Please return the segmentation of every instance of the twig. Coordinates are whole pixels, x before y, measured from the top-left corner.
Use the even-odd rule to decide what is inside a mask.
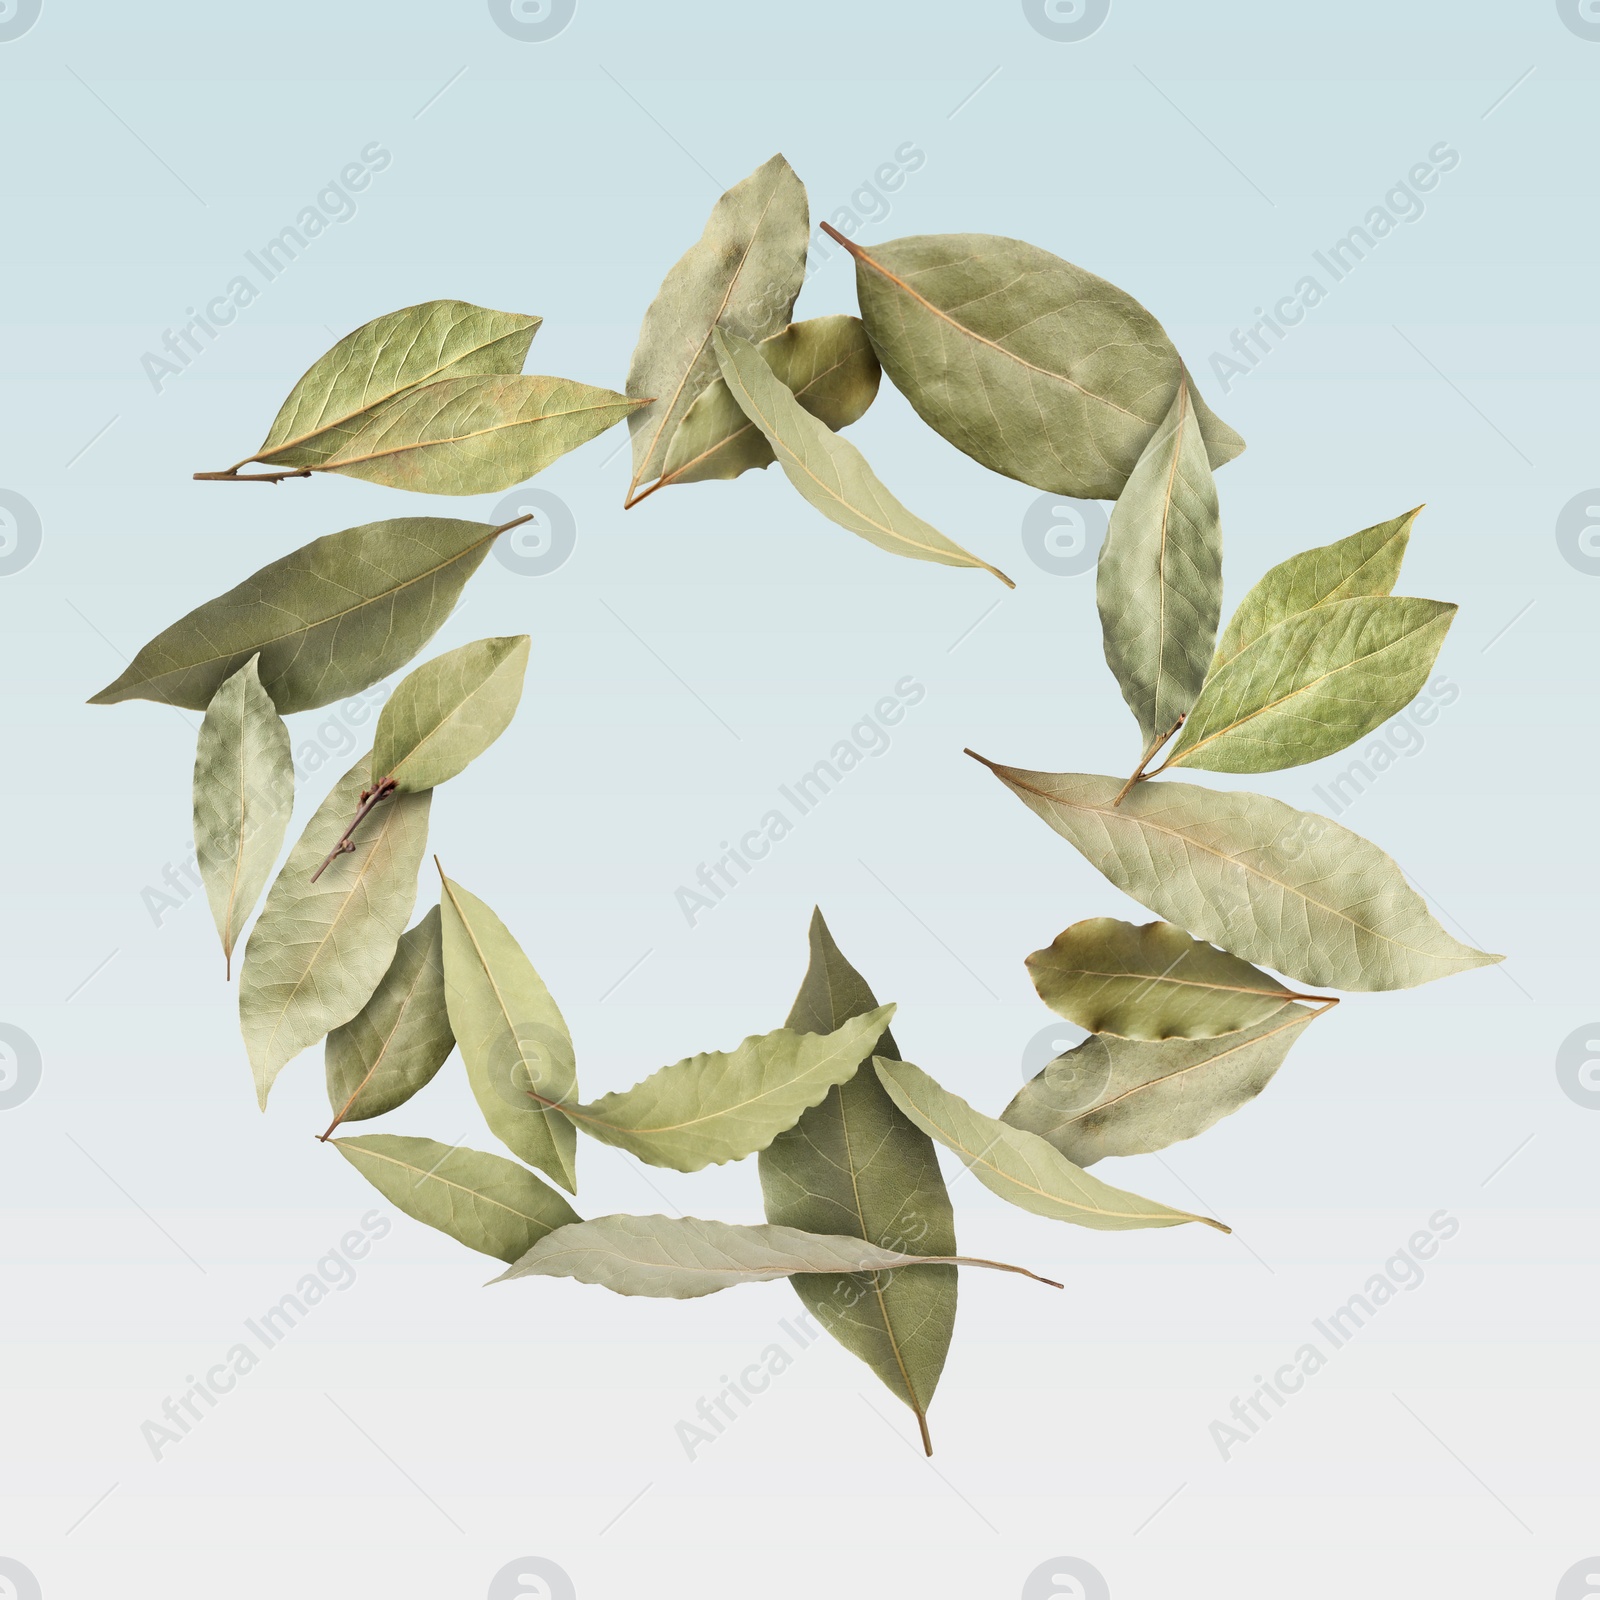
[[[1177,732],[1186,718],[1186,714],[1165,733],[1157,736],[1144,753],[1138,766],[1114,799],[1112,805],[1114,809],[1120,806],[1123,800],[1139,781],[1145,781],[1150,775],[1145,770],[1150,762],[1161,749]]]
[[[236,467],[221,471],[197,472],[192,475],[195,481],[228,481],[278,483],[287,479],[311,477],[313,469],[307,468],[257,474],[243,474]]]
[[[379,803],[397,791],[397,781],[391,777],[385,777],[373,789],[362,792],[357,813],[339,840],[329,852],[312,876],[310,881],[314,883],[338,855],[354,852],[355,847],[352,836],[359,825],[376,807]]]

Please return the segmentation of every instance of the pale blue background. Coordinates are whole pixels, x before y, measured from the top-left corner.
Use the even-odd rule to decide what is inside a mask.
[[[1561,1093],[1556,1048],[1595,1017],[1594,646],[1600,580],[1564,560],[1554,534],[1561,507],[1599,483],[1593,119],[1600,54],[1547,4],[1283,6],[1122,0],[1087,41],[1046,41],[1019,7],[581,3],[555,40],[515,42],[482,6],[46,4],[34,28],[0,47],[5,249],[3,487],[38,509],[40,552],[0,584],[5,765],[1,1021],[37,1041],[43,1083],[1,1119],[0,1555],[27,1564],[46,1595],[470,1594],[525,1553],[559,1562],[581,1595],[1011,1593],[1057,1554],[1093,1562],[1115,1595],[1556,1594],[1561,1573],[1597,1551],[1593,1336],[1596,1113]],[[489,515],[501,497],[452,503],[339,480],[260,488],[190,482],[253,447],[289,384],[334,337],[383,310],[442,295],[545,316],[528,368],[620,387],[643,309],[719,191],[780,148],[807,183],[816,217],[856,204],[867,240],[946,230],[1020,234],[1118,282],[1157,312],[1248,452],[1221,474],[1231,603],[1274,561],[1425,501],[1401,589],[1462,603],[1439,667],[1460,695],[1342,820],[1393,852],[1454,930],[1509,961],[1420,991],[1352,999],[1311,1033],[1262,1101],[1198,1141],[1106,1175],[1234,1222],[1239,1234],[1085,1235],[1024,1217],[961,1181],[963,1245],[1067,1276],[1067,1295],[963,1277],[964,1317],[933,1417],[937,1476],[906,1446],[911,1420],[851,1359],[824,1343],[693,1465],[672,1430],[795,1306],[784,1284],[672,1307],[544,1283],[477,1292],[489,1266],[400,1218],[361,1274],[159,1464],[138,1429],[370,1206],[360,1179],[309,1137],[327,1120],[314,1053],[285,1072],[267,1118],[257,1114],[209,917],[198,896],[154,925],[140,898],[186,850],[194,715],[82,704],[159,627],[310,537],[383,515]],[[433,847],[516,929],[569,1016],[590,1091],[778,1024],[800,976],[812,903],[899,1017],[904,1053],[992,1112],[1015,1091],[1026,1045],[1048,1022],[1021,959],[1080,916],[1139,913],[969,760],[963,744],[1021,766],[1126,772],[1136,737],[1101,657],[1091,578],[1041,571],[1019,532],[1036,494],[951,452],[888,386],[852,436],[903,498],[1018,581],[893,561],[816,517],[774,472],[662,493],[626,515],[620,429],[540,477],[577,518],[573,557],[544,578],[488,561],[435,647],[497,632],[534,635],[528,694],[512,732],[434,804]],[[1231,1463],[1219,1461],[1207,1425],[1440,1206],[1463,1222],[1428,1277]],[[892,738],[717,908],[687,927],[673,893],[908,674],[928,690]],[[1443,139],[1461,163],[1271,357],[1224,395],[1208,360]],[[372,140],[394,157],[338,223],[158,395],[139,362]],[[753,1163],[691,1177],[637,1170],[586,1143],[582,1207],[758,1216]],[[464,1085],[449,1068],[394,1128],[486,1143]],[[837,251],[805,288],[802,315],[854,309],[852,276]],[[851,195],[908,140],[927,156],[884,208]],[[1304,806],[1349,757],[1258,782]],[[354,749],[305,784],[311,806]]]

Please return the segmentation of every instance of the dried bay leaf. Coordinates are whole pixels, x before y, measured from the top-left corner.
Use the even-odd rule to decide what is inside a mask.
[[[1025,962],[1040,998],[1055,1012],[1094,1034],[1108,1033],[1143,1040],[1213,1037],[1249,1027],[1278,1012],[1292,993],[1267,973],[1162,921],[1138,927],[1115,918],[1101,917],[1078,922],[1060,933],[1051,945],[1030,955]]]
[[[1225,1232],[1231,1231],[1212,1219],[1178,1211],[1114,1187],[1085,1172],[1038,1135],[984,1115],[910,1063],[875,1058],[874,1066],[884,1087],[899,1108],[927,1134],[958,1156],[981,1183],[1011,1204],[1037,1215],[1100,1230],[1119,1231],[1201,1222]]]
[[[627,500],[632,503],[640,486],[662,475],[675,434],[693,402],[720,375],[710,336],[717,327],[749,340],[761,340],[786,328],[803,281],[809,232],[809,209],[803,184],[780,153],[719,197],[701,237],[670,270],[645,315],[626,381],[626,394],[649,402],[630,417],[633,471]]]
[[[1374,526],[1330,544],[1304,551],[1270,569],[1245,597],[1224,629],[1210,672],[1213,676],[1252,642],[1277,625],[1320,605],[1361,596],[1389,595],[1398,577],[1413,524],[1422,507],[1418,507],[1402,516]]]
[[[247,460],[296,468],[319,465],[339,438],[357,431],[366,413],[403,393],[444,378],[520,373],[540,317],[500,312],[448,298],[408,307],[374,319],[340,340],[307,371],[291,390],[258,453]]]
[[[859,318],[834,315],[796,323],[754,346],[774,373],[804,409],[835,433],[859,419],[873,403],[882,373]],[[719,375],[692,403],[674,434],[662,474],[652,488],[635,497],[634,503],[667,484],[732,478],[770,464],[776,458],[763,432],[750,421]]]
[[[456,776],[497,739],[509,724],[520,700],[531,640],[528,635],[477,640],[425,663],[403,678],[382,708],[374,734],[373,770],[392,779],[402,793],[430,789]]]
[[[890,553],[947,565],[983,568],[1014,589],[1015,585],[1006,575],[959,546],[904,507],[882,484],[859,451],[803,408],[750,343],[714,330],[713,344],[730,393],[763,434],[791,483],[821,514]]]
[[[1080,498],[1116,499],[1151,435],[1169,412],[1186,370],[1164,330],[1145,308],[1117,287],[1040,248],[1014,239],[980,234],[913,236],[864,249],[823,225],[855,258],[860,311],[883,368],[926,423],[953,445],[989,468],[1042,490]],[[1239,455],[1244,441],[1195,397],[1196,418],[1213,468]]]
[[[1022,1268],[976,1258],[920,1256],[887,1249],[855,1237],[820,1235],[777,1225],[737,1225],[689,1217],[613,1215],[571,1224],[539,1241],[496,1282],[537,1275],[568,1277],[625,1294],[680,1299],[699,1297],[743,1282],[761,1282],[799,1274],[890,1273],[934,1262],[986,1267],[1036,1277]],[[1059,1288],[1053,1280],[1037,1279]]]
[[[1147,750],[1162,744],[1194,704],[1207,674],[1220,614],[1222,591],[1222,539],[1217,495],[1188,384],[1183,381],[1165,420],[1151,435],[1112,512],[1097,571],[1097,595],[1106,658],[1141,729]]]
[[[416,925],[401,936],[391,964],[363,1009],[351,1020],[329,1033],[325,1049],[327,1093],[337,1123],[377,1117],[403,1104],[434,1078],[455,1045],[445,994],[440,907],[434,905]]]
[[[1109,881],[1162,917],[1250,962],[1258,962],[1301,981],[1355,992],[1409,987],[1503,959],[1460,944],[1435,920],[1390,857],[1362,837],[1330,820],[1257,794],[1219,791],[1169,780],[1141,783],[1116,805],[1120,782],[1100,775],[1036,773],[983,761],[1019,799],[1077,848]]]
[[[1164,767],[1185,766],[1235,773],[1255,773],[1304,764],[1341,750],[1376,728],[1410,702],[1425,684],[1458,608],[1454,604],[1414,598],[1361,597],[1322,603],[1291,617],[1250,642],[1207,680]]]
[[[266,566],[227,593],[196,608],[143,647],[123,674],[89,701],[96,705],[139,698],[204,710],[221,684],[256,653],[260,679],[281,715],[318,707],[360,692],[404,664],[437,632],[502,528],[480,523],[432,517],[392,519],[353,527],[319,539]]]
[[[332,1144],[373,1186],[405,1214],[446,1234],[470,1248],[506,1262],[516,1262],[551,1233],[580,1220],[565,1198],[523,1167],[500,1156],[417,1137],[374,1134],[335,1139]]]
[[[231,951],[270,877],[293,809],[294,771],[288,730],[259,680],[258,657],[253,656],[219,687],[208,706],[198,735],[193,784],[193,812],[196,858],[231,976]]]
[[[849,1234],[884,1248],[948,1257],[956,1251],[953,1211],[931,1140],[895,1106],[873,1072],[858,1070],[774,1139],[757,1157],[767,1221],[813,1234]],[[950,1266],[927,1266],[871,1275],[802,1275],[791,1280],[799,1298],[835,1339],[868,1364],[883,1383],[916,1413],[926,1448],[931,1451],[925,1419],[948,1352],[957,1309],[957,1272]],[[815,1034],[827,1033],[878,1006],[869,986],[838,949],[818,909],[809,928],[810,963],[785,1027]],[[893,1037],[885,1031],[874,1053],[898,1059]]]
[[[1078,1167],[1086,1167],[1105,1157],[1149,1153],[1199,1134],[1258,1095],[1280,1067],[1291,1046],[1319,1012],[1287,1001],[1264,1019],[1238,1031],[1206,1038],[1131,1039],[1109,1034],[1092,1036],[1028,1082],[1002,1114],[1002,1122],[1040,1136]]]
[[[896,1008],[886,1005],[849,1019],[825,1036],[786,1029],[745,1039],[735,1051],[700,1054],[663,1068],[626,1091],[610,1093],[587,1105],[572,1107],[570,1115],[585,1132],[650,1164],[685,1172],[740,1159],[763,1149],[838,1084],[849,1078],[872,1051]]]
[[[360,428],[330,439],[329,451],[311,465],[316,469],[421,493],[464,495],[500,492],[532,477],[561,456],[596,437],[644,404],[607,389],[547,376],[513,375],[448,378],[405,393],[367,413]]]
[[[577,1099],[575,1054],[564,1018],[541,978],[505,925],[486,904],[441,873],[444,969],[448,1015],[464,1061],[470,1086],[491,1131],[523,1160],[551,1176],[570,1192],[576,1193],[576,1136],[571,1122],[555,1107]]]
[[[339,855],[315,883],[310,875],[342,833],[362,791],[371,785],[370,755],[362,757],[331,790],[291,850],[247,942],[240,983],[240,1021],[262,1108],[278,1073],[289,1060],[361,1011],[385,975],[415,903],[418,870],[425,846],[431,794],[397,795],[382,805],[355,838],[352,851]]]

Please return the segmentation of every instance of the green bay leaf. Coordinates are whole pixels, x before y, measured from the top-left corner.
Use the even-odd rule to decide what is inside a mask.
[[[963,1161],[979,1182],[1006,1201],[1036,1215],[1105,1231],[1121,1231],[1201,1222],[1225,1232],[1230,1230],[1212,1219],[1178,1211],[1114,1187],[1085,1172],[1038,1135],[984,1115],[910,1063],[877,1058],[873,1064],[888,1094],[909,1118]]]
[[[1458,608],[1452,604],[1416,598],[1362,597],[1326,602],[1295,615],[1254,639],[1207,680],[1164,766],[1251,774],[1309,763],[1344,748],[1382,724],[1411,701],[1426,682]]]
[[[859,419],[870,406],[879,388],[880,368],[859,318],[834,315],[796,323],[754,346],[774,373],[804,409],[835,433]],[[776,457],[764,434],[747,416],[720,375],[698,395],[674,434],[661,476],[646,494],[669,484],[731,478],[771,464]]]
[[[1327,545],[1303,551],[1270,569],[1246,595],[1223,630],[1211,669],[1212,676],[1260,636],[1279,624],[1320,605],[1361,596],[1390,595],[1398,576],[1414,522],[1422,507]]]
[[[399,939],[391,964],[363,1009],[354,1018],[329,1033],[325,1049],[326,1084],[336,1123],[377,1117],[403,1104],[434,1078],[455,1045],[445,995],[440,907],[435,906]]]
[[[1105,776],[1018,770],[983,761],[1019,799],[1072,844],[1109,880],[1155,913],[1234,954],[1307,983],[1357,992],[1409,987],[1503,959],[1459,943],[1435,920],[1391,858],[1369,841],[1332,821],[1261,795],[1216,790],[1169,780],[1140,783],[1115,805],[1122,783]]]
[[[951,566],[978,567],[993,574],[1009,587],[1016,587],[1002,572],[968,552],[903,506],[882,484],[855,446],[837,435],[807,411],[773,373],[754,345],[716,330],[712,340],[730,393],[765,437],[787,477],[806,500],[829,519],[889,553]]]
[[[364,690],[407,662],[435,634],[502,529],[487,524],[432,517],[394,519],[352,527],[319,539],[264,567],[230,591],[196,608],[144,646],[119,678],[90,699],[94,705],[141,698],[204,711],[221,684],[257,653],[260,680],[281,714],[320,707]]]
[[[198,735],[193,782],[193,812],[196,858],[230,973],[233,949],[271,874],[293,809],[294,771],[288,730],[258,678],[258,657],[253,656],[219,687],[209,704]]]
[[[520,700],[531,641],[528,635],[477,640],[424,663],[400,682],[382,708],[374,734],[373,771],[392,778],[400,791],[412,792],[433,788],[459,774],[500,736],[509,724]]]
[[[1188,384],[1181,383],[1169,414],[1152,434],[1111,514],[1097,570],[1097,603],[1102,623],[1105,656],[1140,727],[1147,750],[1163,743],[1194,703],[1205,679],[1220,615],[1222,588],[1222,539],[1217,495]]]
[[[410,1217],[444,1233],[472,1249],[507,1262],[515,1262],[553,1232],[580,1220],[565,1198],[520,1165],[499,1156],[418,1137],[372,1134],[332,1140],[334,1147],[395,1206]]]
[[[633,471],[627,500],[631,503],[640,487],[663,473],[676,432],[694,401],[720,375],[710,336],[717,327],[749,340],[761,340],[786,328],[804,278],[809,228],[808,202],[803,184],[780,153],[722,195],[714,206],[701,237],[671,268],[645,315],[624,388],[629,396],[649,402],[630,416]]]
[[[1138,927],[1112,917],[1082,920],[1063,931],[1051,945],[1030,955],[1025,962],[1040,998],[1056,1013],[1089,1031],[1146,1040],[1213,1037],[1250,1026],[1278,1012],[1291,992],[1267,973],[1162,921]]]
[[[450,495],[495,493],[528,480],[559,457],[594,438],[638,408],[641,403],[610,390],[559,378],[530,375],[448,378],[405,393],[367,413],[359,429],[329,436],[328,450],[312,467],[414,492]]]
[[[952,444],[990,469],[1043,490],[1080,498],[1116,499],[1151,435],[1171,409],[1185,367],[1157,319],[1123,290],[1042,249],[1015,239],[979,234],[913,236],[864,249],[827,229],[855,258],[860,311],[883,368],[925,422]],[[1244,441],[1195,397],[1195,410],[1212,466],[1220,466],[1241,452]]]
[[[699,1054],[663,1068],[631,1088],[573,1108],[570,1115],[585,1132],[648,1163],[686,1172],[743,1158],[762,1149],[855,1072],[871,1052],[896,1008],[890,1004],[849,1019],[825,1036],[786,1029],[745,1039],[734,1051]]]
[[[778,1225],[738,1225],[690,1217],[613,1215],[571,1224],[540,1240],[496,1282],[532,1276],[569,1277],[623,1294],[678,1299],[699,1297],[740,1283],[769,1281],[798,1274],[895,1273],[934,1262],[985,1267],[1034,1277],[1021,1268],[976,1258],[926,1256],[890,1250],[852,1236],[820,1235]]]
[[[556,1108],[577,1099],[575,1054],[565,1020],[537,971],[498,916],[481,900],[441,874],[444,970],[448,1016],[463,1057],[471,1089],[491,1131],[525,1162],[547,1173],[570,1192],[576,1193],[576,1137],[571,1121]]]
[[[289,393],[254,461],[296,468],[318,465],[328,452],[331,436],[355,432],[368,412],[399,395],[427,383],[453,377],[519,373],[542,318],[501,312],[446,298],[407,307],[372,320],[343,338],[313,364]]]
[[[872,1071],[858,1070],[761,1151],[757,1160],[768,1222],[817,1234],[849,1234],[887,1249],[948,1257],[957,1250],[953,1213],[932,1141],[898,1109]],[[869,1365],[881,1381],[916,1414],[927,1446],[926,1417],[952,1338],[957,1304],[957,1273],[952,1266],[927,1266],[874,1275],[805,1275],[791,1280],[798,1297],[834,1338]],[[869,985],[842,955],[817,909],[809,929],[810,963],[785,1027],[822,1035],[878,1007]],[[885,1031],[874,1053],[898,1059],[893,1037]]]
[[[1040,1136],[1078,1167],[1087,1167],[1104,1157],[1149,1153],[1197,1135],[1257,1096],[1278,1070],[1294,1042],[1319,1012],[1293,1003],[1281,1003],[1272,1014],[1239,1031],[1206,1038],[1131,1039],[1114,1035],[1095,1035],[1049,1065],[1025,1085],[1002,1114],[1004,1123]]]
[[[388,969],[415,902],[418,872],[426,840],[431,795],[397,795],[379,805],[353,836],[353,850],[336,856],[314,883],[311,875],[347,828],[361,793],[372,784],[370,756],[364,756],[339,780],[308,823],[272,887],[246,947],[239,992],[240,1021],[262,1107],[279,1072],[290,1059],[362,1011]]]

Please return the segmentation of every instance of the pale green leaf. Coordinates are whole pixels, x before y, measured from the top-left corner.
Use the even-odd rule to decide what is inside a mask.
[[[334,1147],[386,1198],[408,1216],[446,1234],[474,1250],[507,1262],[517,1261],[551,1233],[580,1220],[565,1198],[523,1167],[500,1156],[417,1137],[373,1134],[333,1140]]]
[[[423,303],[378,317],[344,337],[314,363],[290,391],[254,461],[290,467],[315,466],[326,456],[335,439],[356,431],[367,412],[402,393],[431,382],[451,377],[519,373],[542,318],[496,311],[447,298]]]
[[[1116,499],[1152,433],[1168,413],[1186,371],[1157,319],[1122,290],[1040,248],[1017,240],[978,233],[907,237],[864,249],[835,234],[855,258],[860,311],[882,366],[924,421],[952,444],[993,470],[1043,490],[1080,498]],[[1240,454],[1244,442],[1195,397],[1199,426],[1214,468]]]
[[[197,863],[231,975],[231,953],[272,872],[293,809],[294,771],[288,730],[259,680],[258,657],[252,657],[218,688],[209,705],[198,735],[193,782],[193,816]]]
[[[767,365],[753,345],[717,330],[712,338],[728,390],[766,438],[788,478],[805,499],[829,519],[889,553],[948,565],[983,568],[1012,588],[1013,582],[997,569],[968,552],[904,507],[881,483],[858,450],[805,410]]]
[[[719,327],[746,339],[761,340],[786,328],[804,278],[810,216],[804,186],[780,153],[718,198],[700,239],[672,266],[644,317],[625,385],[627,395],[650,402],[630,417],[633,470],[628,497],[663,472],[675,434],[691,405],[719,375],[710,335]]]
[[[834,315],[796,323],[754,346],[804,409],[835,433],[855,421],[869,408],[879,388],[880,368],[859,318]],[[731,479],[749,470],[765,468],[776,458],[764,434],[750,421],[719,375],[692,403],[673,437],[662,474],[648,494],[671,483]]]
[[[524,635],[477,640],[425,663],[400,682],[382,708],[374,734],[373,771],[392,778],[403,793],[431,789],[459,774],[506,730],[519,704],[531,640]]]
[[[1253,774],[1303,764],[1337,752],[1372,731],[1410,702],[1426,682],[1458,607],[1452,604],[1415,598],[1362,597],[1324,603],[1282,622],[1250,643],[1208,679],[1165,765]]]
[[[577,1099],[575,1055],[565,1020],[538,973],[504,924],[488,906],[448,878],[443,878],[443,944],[448,1015],[465,1063],[470,1086],[491,1131],[525,1162],[546,1172],[570,1192],[576,1192],[575,1158],[576,1136],[571,1122],[555,1108]]]
[[[648,1163],[687,1172],[743,1158],[762,1149],[825,1097],[829,1089],[849,1078],[876,1045],[895,1009],[889,1004],[849,1020],[825,1036],[785,1029],[747,1039],[732,1053],[703,1053],[663,1068],[629,1089],[572,1109],[571,1114],[583,1131]]]
[[[455,1045],[445,995],[440,908],[436,906],[400,938],[392,962],[371,998],[355,1017],[329,1034],[325,1049],[326,1084],[336,1123],[377,1117],[401,1105],[433,1079]]]
[[[334,440],[315,468],[415,492],[451,495],[494,493],[522,483],[568,452],[594,438],[638,408],[641,403],[609,390],[551,376],[515,375],[445,379],[405,393],[369,412],[360,428]]]
[[[1435,920],[1392,860],[1369,841],[1330,820],[1263,796],[1163,780],[1140,783],[1116,806],[1121,783],[1105,776],[1035,772],[985,763],[1024,803],[1071,843],[1109,880],[1156,914],[1233,953],[1308,983],[1355,991],[1402,989],[1503,959],[1460,944]]]
[[[976,1258],[924,1256],[887,1249],[855,1237],[820,1235],[777,1225],[737,1225],[688,1217],[614,1215],[573,1223],[539,1241],[496,1282],[538,1275],[571,1278],[625,1294],[677,1299],[694,1298],[742,1283],[768,1281],[797,1274],[888,1273],[934,1262],[994,1268],[1033,1277],[1022,1268]]]
[[[1030,955],[1025,962],[1041,999],[1054,1011],[1092,1033],[1109,1033],[1137,1039],[1206,1038],[1248,1027],[1278,1012],[1291,992],[1265,972],[1162,921],[1138,926],[1107,916],[1078,922],[1059,934],[1051,945]]]
[[[360,692],[409,661],[439,629],[501,529],[487,524],[432,517],[395,519],[357,526],[319,539],[259,570],[229,592],[196,608],[143,647],[123,674],[89,702],[103,705],[140,697],[203,711],[222,683],[259,652],[259,679],[281,714],[319,707]]]
[[[879,1058],[873,1064],[886,1090],[902,1111],[931,1137],[958,1156],[979,1181],[1004,1200],[1034,1214],[1095,1229],[1113,1231],[1171,1226],[1196,1221],[1230,1232],[1218,1221],[1169,1208],[1116,1188],[1084,1172],[1038,1135],[986,1116],[913,1065]]]
[[[1113,1035],[1095,1035],[1049,1065],[1025,1085],[1001,1116],[1006,1124],[1039,1135],[1074,1164],[1084,1168],[1105,1157],[1149,1153],[1197,1135],[1260,1094],[1281,1065],[1290,1047],[1319,1012],[1284,1002],[1267,1017],[1239,1031],[1208,1038],[1131,1039]]]
[[[1329,544],[1301,552],[1270,569],[1243,599],[1222,633],[1211,669],[1212,676],[1262,634],[1313,607],[1346,599],[1390,594],[1397,579],[1414,522],[1422,507]]]
[[[774,1139],[757,1158],[767,1221],[817,1234],[849,1234],[890,1249],[949,1256],[957,1250],[952,1208],[932,1143],[891,1101],[874,1073],[860,1069]],[[918,1416],[926,1440],[925,1417],[949,1350],[957,1304],[957,1274],[952,1267],[931,1266],[868,1277],[841,1275],[794,1278],[795,1292],[831,1335],[870,1366],[880,1380]],[[810,920],[810,964],[785,1026],[820,1035],[878,1007],[868,984],[841,954],[818,909]],[[898,1059],[893,1037],[885,1031],[874,1053]]]
[[[1222,539],[1216,491],[1187,382],[1180,384],[1169,415],[1150,438],[1112,512],[1098,565],[1097,594],[1106,658],[1150,748],[1163,741],[1189,711],[1205,680],[1220,614],[1222,587]]]
[[[388,969],[415,902],[418,871],[426,841],[431,795],[397,795],[379,805],[354,834],[352,851],[337,855],[314,883],[311,876],[351,822],[362,792],[371,785],[370,756],[363,756],[333,788],[298,839],[272,887],[247,944],[240,982],[240,1021],[262,1107],[278,1072],[290,1059],[362,1011]]]

